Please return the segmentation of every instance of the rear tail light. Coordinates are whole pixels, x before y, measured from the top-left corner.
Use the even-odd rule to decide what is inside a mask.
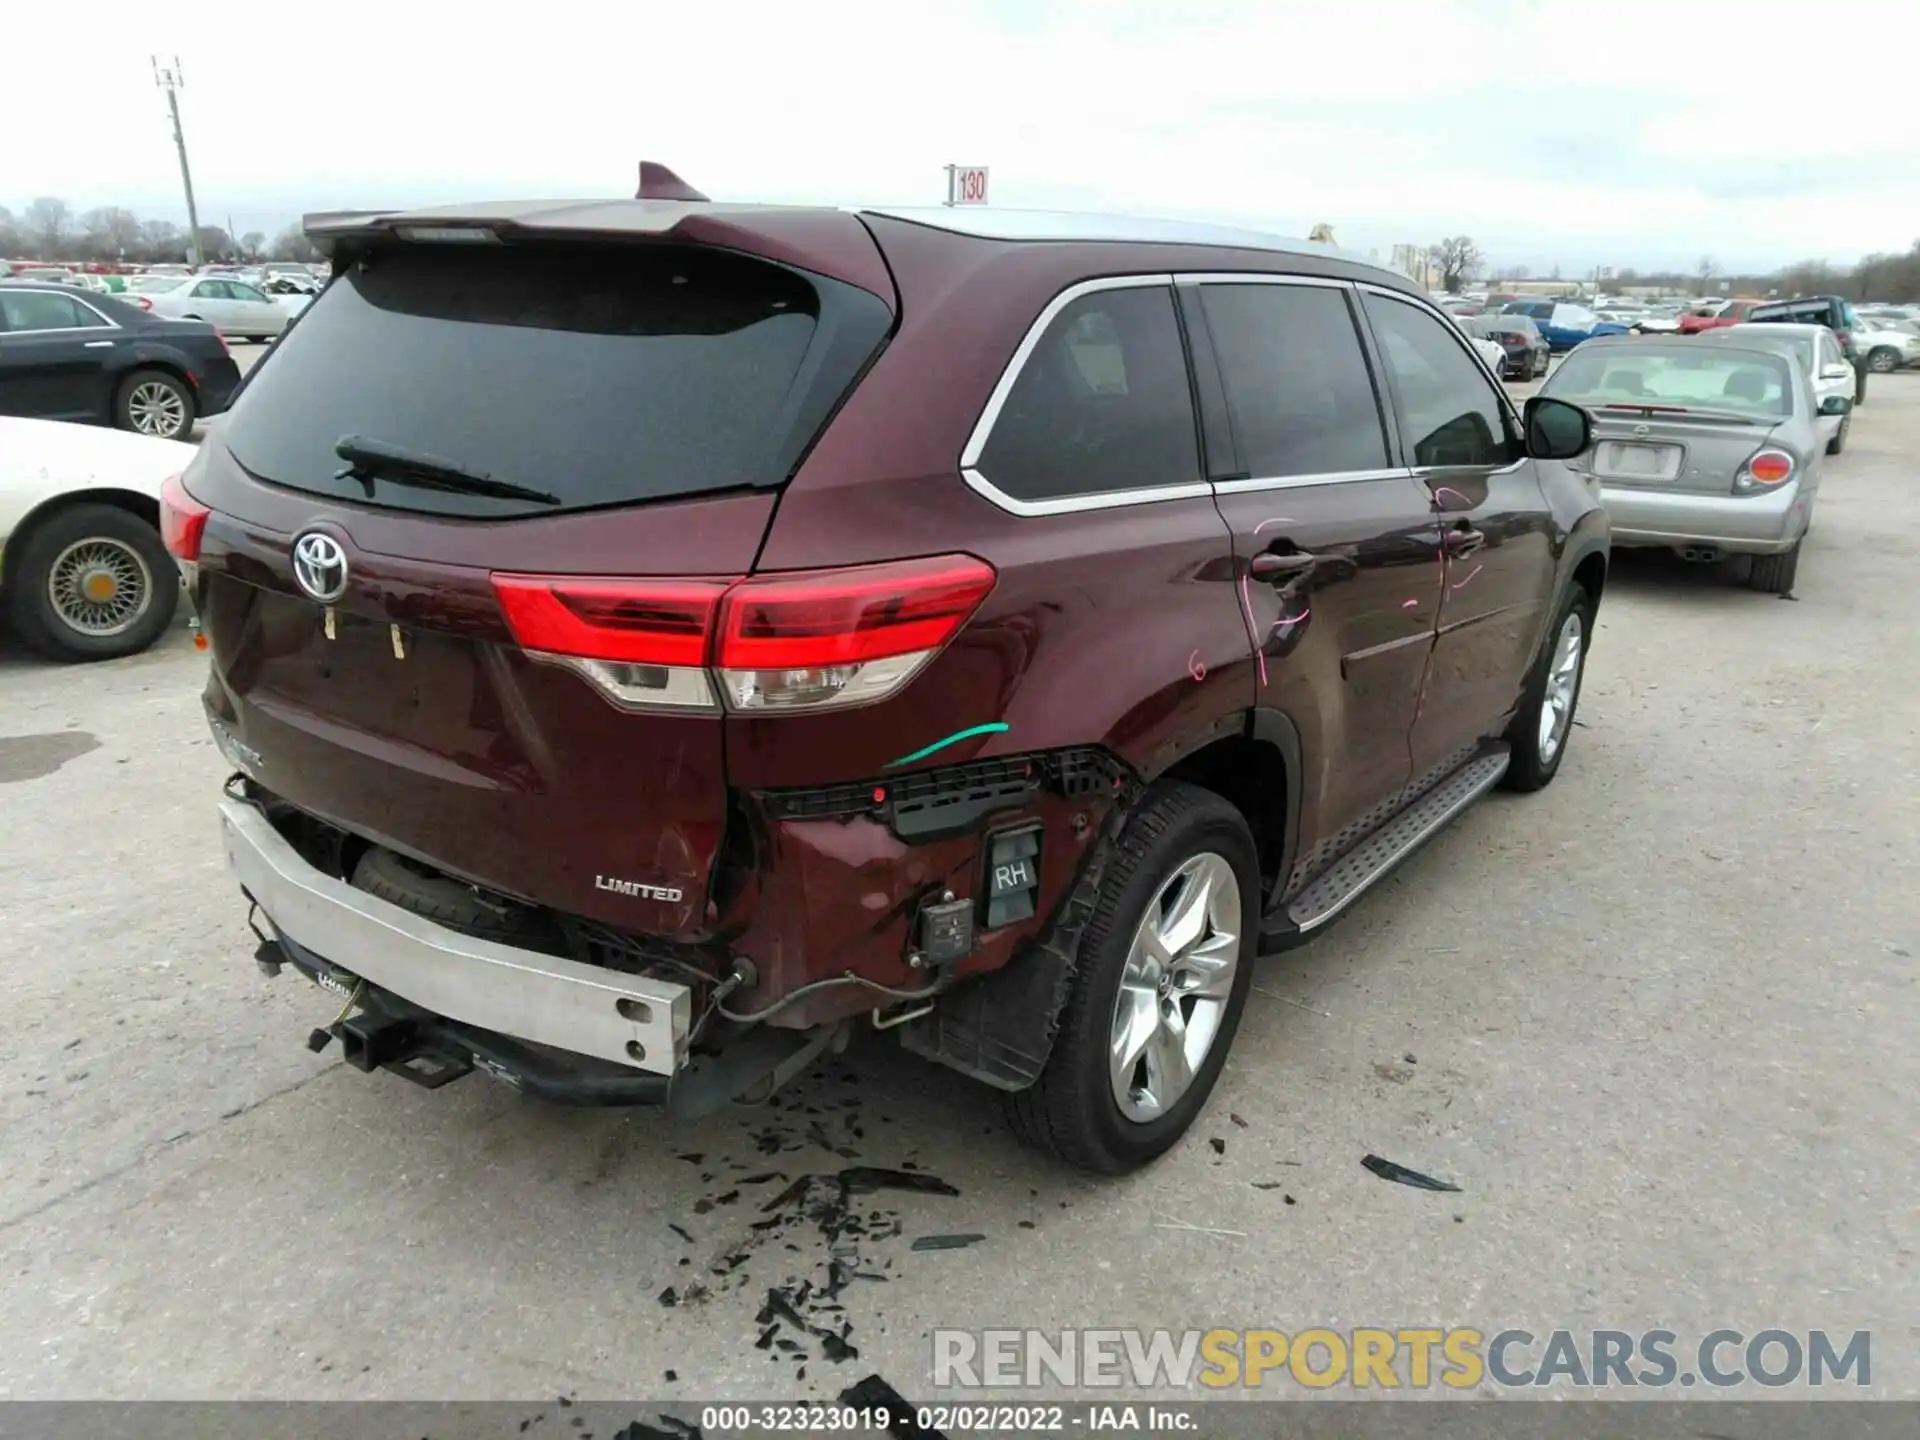
[[[143,311],[151,311],[153,307],[151,301],[144,296],[136,295],[131,297],[134,304]]]
[[[630,708],[716,709],[716,701],[705,663],[718,605],[730,582],[723,580],[663,580],[548,577],[495,573],[491,579],[507,622],[520,646],[537,657],[575,669],[596,684],[617,703]]]
[[[175,559],[185,565],[197,564],[204,530],[211,510],[197,501],[186,491],[180,475],[176,474],[164,481],[159,498],[159,526],[164,546]]]
[[[952,639],[990,592],[996,576],[991,566],[965,555],[852,568],[758,576],[740,580],[579,578],[496,573],[491,579],[516,641],[534,657],[577,670],[626,707],[750,711],[811,711],[876,701],[900,690]]]
[[[1765,448],[1753,455],[1735,476],[1734,485],[1737,491],[1749,492],[1776,488],[1792,477],[1795,469],[1795,460],[1785,451],[1773,448]]]
[[[728,706],[740,710],[817,709],[879,699],[900,689],[958,632],[993,587],[994,570],[969,556],[956,556],[867,567],[747,579],[727,594],[715,656]]]

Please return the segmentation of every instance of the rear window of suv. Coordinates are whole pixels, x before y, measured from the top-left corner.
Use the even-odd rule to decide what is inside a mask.
[[[781,483],[891,326],[887,305],[862,290],[728,252],[685,247],[595,248],[467,245],[392,245],[353,265],[302,313],[247,385],[220,436],[237,462],[263,481],[377,505],[470,517],[530,513],[529,502],[402,486],[375,476],[371,494],[334,451],[351,434],[558,497],[559,505],[532,505],[539,514]]]

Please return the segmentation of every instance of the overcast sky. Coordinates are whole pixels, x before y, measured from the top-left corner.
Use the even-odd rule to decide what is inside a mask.
[[[1920,235],[1920,112],[1915,111],[1914,0],[1854,0],[1821,21],[1817,9],[1737,0],[895,0],[643,0],[637,5],[550,0],[482,8],[397,0],[235,7],[225,16],[143,0],[95,0],[54,25],[13,28],[10,46],[73,44],[73,65],[11,63],[0,89],[0,205],[59,194],[78,210],[109,203],[184,222],[176,162],[148,54],[180,55],[187,81],[182,106],[203,222],[271,232],[309,209],[490,198],[631,193],[637,159],[661,159],[715,198],[929,204],[943,197],[945,163],[987,164],[994,204],[1200,216],[1298,234],[1325,220],[1348,249],[1472,234],[1496,265],[1686,267],[1710,253],[1729,271],[1906,248]],[[1836,48],[1837,68],[1802,63],[1809,49]]]

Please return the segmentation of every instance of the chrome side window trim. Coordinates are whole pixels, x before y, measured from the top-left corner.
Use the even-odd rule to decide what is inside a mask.
[[[1214,488],[1206,481],[1135,490],[1100,492],[1030,501],[1018,499],[999,490],[976,469],[965,467],[960,471],[968,486],[997,506],[1013,514],[1028,518],[1116,508],[1175,500],[1209,497]]]
[[[1214,482],[1214,488],[1220,495],[1369,481],[1415,478],[1418,472],[1403,468],[1382,468],[1364,470],[1253,478]]]
[[[1100,277],[1076,283],[1057,294],[1034,320],[999,378],[960,455],[960,471],[966,485],[998,508],[1015,515],[1030,518],[1110,509],[1227,494],[1379,480],[1416,478],[1426,471],[1407,468],[1372,468],[1363,470],[1210,482],[1204,480],[1159,487],[1024,500],[1001,491],[977,466],[986,442],[1021,372],[1049,326],[1066,307],[1085,295],[1111,290],[1228,284],[1304,286],[1350,291],[1364,290],[1413,304],[1412,298],[1389,288],[1337,278],[1257,272],[1217,272],[1209,271]],[[1462,338],[1462,346],[1484,372],[1485,364]],[[1453,322],[1431,306],[1428,310],[1450,327]],[[1512,406],[1500,391],[1508,415],[1518,424]],[[1517,469],[1524,459],[1497,472]]]
[[[1338,278],[1303,275],[1278,274],[1267,272],[1183,272],[1172,277],[1176,284],[1183,286],[1249,284],[1314,287],[1347,290],[1355,289],[1355,282]]]
[[[1085,295],[1111,290],[1161,288],[1171,285],[1172,275],[1157,274],[1105,277],[1079,282],[1056,295],[1033,322],[1000,377],[961,454],[961,467],[965,470],[975,470],[987,439],[1022,370],[1052,321],[1068,306]]]
[[[1020,500],[999,489],[977,468],[987,440],[1024,367],[1052,322],[1064,309],[1085,295],[1114,290],[1170,288],[1173,277],[1167,273],[1100,277],[1082,281],[1064,289],[1047,304],[1029,328],[997,382],[960,455],[960,471],[967,485],[992,503],[1013,514],[1031,517],[1108,508],[1212,494],[1210,486],[1203,480],[1149,489],[1065,496],[1038,500]]]

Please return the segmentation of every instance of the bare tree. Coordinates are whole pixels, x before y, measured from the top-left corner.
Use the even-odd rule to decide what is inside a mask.
[[[146,220],[141,222],[140,248],[144,259],[150,262],[176,262],[182,260],[186,249],[185,239],[179,227],[172,222],[163,220]]]
[[[1703,293],[1708,287],[1711,281],[1722,273],[1722,269],[1718,262],[1710,255],[1701,255],[1697,265],[1697,275],[1700,289]]]
[[[235,254],[235,243],[223,228],[216,226],[202,225],[198,231],[202,254],[209,260],[227,260]]]
[[[70,209],[65,201],[57,197],[36,197],[28,206],[23,217],[22,228],[29,245],[35,249],[37,259],[52,260],[62,258],[64,250],[73,235],[73,221]]]
[[[300,261],[309,261],[318,257],[300,224],[296,223],[287,226],[276,235],[267,253],[270,258]]]
[[[0,206],[0,257],[16,254],[21,248],[22,238],[18,222],[7,207]]]
[[[1484,269],[1485,257],[1469,236],[1462,235],[1443,239],[1429,250],[1431,262],[1439,272],[1443,289],[1450,293],[1457,293]]]
[[[266,237],[263,232],[251,231],[243,235],[239,242],[242,255],[249,261],[255,261],[263,258]]]
[[[129,251],[137,250],[141,242],[142,223],[133,212],[119,207],[103,207],[86,212],[81,218],[81,226],[85,234],[87,248],[93,259],[112,260],[126,258]]]

